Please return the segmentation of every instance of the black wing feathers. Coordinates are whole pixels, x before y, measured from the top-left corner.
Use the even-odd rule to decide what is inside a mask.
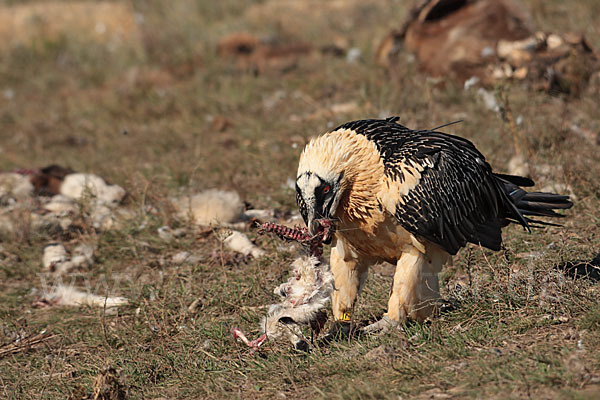
[[[400,166],[411,162],[424,166],[419,183],[398,203],[395,217],[404,228],[439,245],[452,255],[469,242],[495,250],[499,250],[502,242],[501,228],[511,222],[516,222],[528,228],[530,222],[537,222],[524,215],[560,217],[553,209],[569,208],[572,204],[567,197],[548,193],[528,193],[518,186],[532,186],[534,182],[527,178],[494,173],[482,154],[465,138],[429,130],[413,131],[397,123],[398,117],[385,120],[365,120],[349,122],[335,129],[351,129],[375,143],[382,157],[386,176],[404,183],[404,177]]]

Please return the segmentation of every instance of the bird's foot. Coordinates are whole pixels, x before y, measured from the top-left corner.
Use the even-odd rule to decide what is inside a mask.
[[[399,325],[398,321],[391,320],[386,314],[380,320],[373,323],[362,328],[362,331],[369,334],[380,334],[385,333],[393,329],[398,327]]]
[[[347,340],[358,335],[360,332],[356,324],[350,322],[340,321],[335,321],[327,334],[321,338],[318,342],[319,346],[327,345],[333,341]]]

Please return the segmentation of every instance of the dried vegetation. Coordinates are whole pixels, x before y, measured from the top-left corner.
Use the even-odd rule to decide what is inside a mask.
[[[12,20],[13,31],[1,30],[0,54],[0,172],[0,206],[0,397],[5,398],[439,398],[597,398],[600,394],[600,308],[595,257],[600,250],[599,182],[600,83],[597,73],[575,81],[574,91],[538,90],[521,78],[499,79],[474,91],[451,79],[430,79],[410,50],[394,47],[393,65],[378,66],[378,44],[411,15],[407,3],[396,1],[357,1],[269,0],[252,2],[183,0],[175,2],[134,0],[127,2],[0,2],[0,22],[17,15],[55,16],[43,26]],[[269,305],[278,301],[272,290],[290,278],[290,264],[301,254],[301,246],[256,233],[254,221],[276,221],[291,226],[302,223],[295,212],[293,183],[299,153],[308,138],[353,118],[399,115],[403,124],[416,128],[429,128],[460,119],[465,121],[443,129],[473,140],[497,171],[507,171],[516,152],[538,186],[575,194],[576,200],[561,228],[549,227],[528,234],[517,227],[506,228],[505,250],[496,254],[473,247],[461,251],[442,275],[443,295],[447,301],[438,318],[378,337],[366,336],[315,347],[310,353],[296,352],[287,341],[268,341],[255,353],[231,339],[230,327],[238,326],[254,338]],[[525,52],[535,58],[571,32],[581,33],[590,49],[600,49],[598,0],[550,1],[525,0],[533,28],[510,43],[544,31],[545,48]],[[360,323],[381,317],[393,273],[387,264],[374,267],[356,312]],[[101,177],[105,185],[91,185],[70,197],[59,189],[73,172]],[[226,197],[233,208],[211,219],[197,205],[231,191]],[[510,50],[500,63],[508,62],[513,76],[522,66]],[[230,245],[232,232],[242,245],[235,252]],[[62,165],[41,176],[38,167]],[[96,181],[88,175],[78,175],[79,183]],[[100,202],[102,193],[117,197]]]

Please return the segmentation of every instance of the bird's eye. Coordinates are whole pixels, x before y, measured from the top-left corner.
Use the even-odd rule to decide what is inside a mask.
[[[328,193],[331,189],[332,188],[328,185],[323,188],[323,192],[324,194]]]

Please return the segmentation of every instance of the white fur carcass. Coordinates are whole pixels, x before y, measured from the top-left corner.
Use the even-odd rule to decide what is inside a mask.
[[[100,177],[92,174],[78,173],[74,173],[66,176],[60,188],[60,194],[73,199],[79,200],[88,196],[98,205],[102,205],[110,207],[118,205],[126,195],[126,191],[121,187],[117,185],[109,185]]]
[[[20,174],[14,173],[0,173],[0,203],[9,199],[22,200],[30,197],[33,192],[33,186],[29,180],[29,178]]]
[[[48,292],[43,295],[41,299],[35,303],[39,306],[57,305],[72,306],[85,306],[110,308],[122,306],[128,304],[128,299],[123,297],[115,297],[99,295],[79,290],[71,286],[60,284],[53,288]]]
[[[263,320],[261,325],[264,333],[271,338],[288,337],[294,344],[305,339],[299,325],[310,325],[312,329],[320,330],[325,321],[324,309],[328,304],[333,287],[333,277],[327,263],[322,263],[314,256],[304,256],[295,260],[292,264],[292,274],[287,282],[283,283],[275,289],[274,293],[280,295],[282,299],[281,303],[271,305],[267,315]]]
[[[322,262],[314,256],[303,256],[292,262],[292,272],[289,280],[276,288],[273,292],[282,297],[281,303],[271,305],[267,314],[261,322],[262,336],[252,341],[248,341],[241,331],[236,328],[232,329],[232,333],[235,338],[239,338],[255,351],[260,346],[268,339],[286,338],[298,347],[305,347],[309,344],[302,332],[301,326],[309,326],[318,333],[326,321],[326,314],[323,309],[328,305],[333,288],[333,278],[328,264]]]
[[[236,192],[211,189],[193,195],[170,199],[180,219],[189,219],[196,224],[205,226],[226,224],[235,222],[240,220],[243,209],[243,203]]]
[[[252,243],[248,237],[242,233],[237,231],[233,231],[230,235],[225,238],[223,242],[227,248],[231,250],[242,254],[247,256],[250,255],[255,258],[259,258],[265,255],[265,251],[261,249]]]

